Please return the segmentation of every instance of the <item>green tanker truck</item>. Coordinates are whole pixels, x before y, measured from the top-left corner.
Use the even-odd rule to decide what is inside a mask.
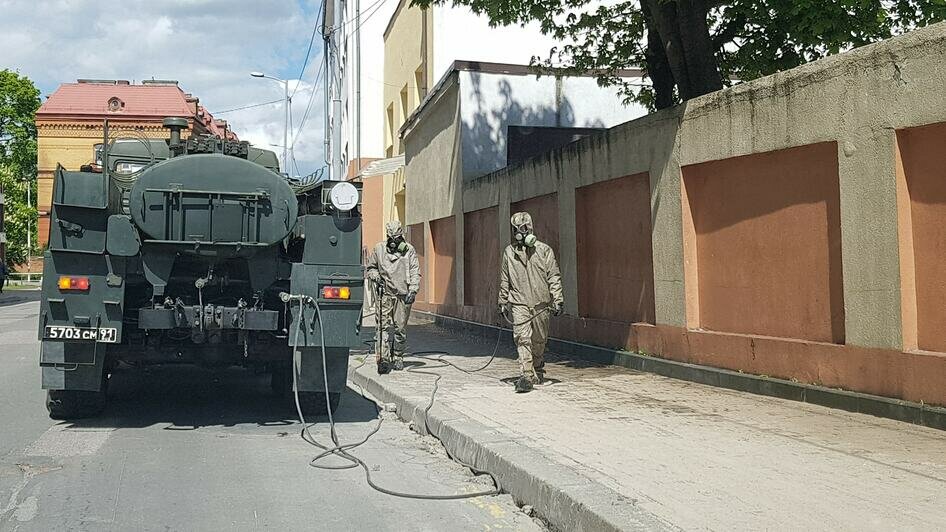
[[[105,408],[110,374],[119,366],[132,369],[154,364],[194,364],[211,367],[245,366],[271,372],[273,390],[290,400],[296,392],[303,408],[323,412],[336,407],[346,381],[349,350],[358,345],[364,288],[361,248],[360,188],[348,182],[297,183],[280,174],[274,153],[239,142],[204,136],[180,137],[188,122],[180,117],[164,120],[168,139],[126,138],[108,140],[108,124],[99,162],[71,172],[59,167],[55,174],[39,319],[40,363],[50,416],[59,420],[97,415]]]

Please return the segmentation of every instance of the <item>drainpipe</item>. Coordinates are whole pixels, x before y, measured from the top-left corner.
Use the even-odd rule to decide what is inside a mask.
[[[330,88],[329,78],[330,80],[329,65],[330,41],[330,35],[323,37],[323,67],[324,77],[323,81],[324,85],[323,89],[324,103],[324,150],[323,157],[327,167],[330,167],[330,127],[329,104],[330,96],[329,92]]]

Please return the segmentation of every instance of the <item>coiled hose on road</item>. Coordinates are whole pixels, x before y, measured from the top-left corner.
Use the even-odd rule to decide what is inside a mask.
[[[366,443],[380,430],[383,419],[380,408],[375,401],[377,423],[362,440],[354,443],[342,444],[338,437],[331,408],[327,408],[332,446],[321,444],[309,433],[310,424],[306,422],[298,395],[298,387],[293,385],[294,398],[298,416],[302,425],[300,436],[305,442],[323,451],[311,459],[309,465],[316,468],[330,470],[341,470],[361,467],[365,473],[366,482],[374,490],[389,495],[403,498],[427,500],[454,500],[497,495],[501,493],[501,486],[494,475],[486,471],[479,470],[452,455],[444,448],[449,457],[475,473],[488,475],[493,481],[496,487],[490,490],[470,493],[448,495],[407,493],[383,487],[374,482],[369,468],[365,462],[350,452],[354,449]],[[314,306],[318,322],[322,323],[320,308],[316,299],[307,296],[289,295],[290,301],[297,301],[299,305],[299,315],[296,325],[293,356],[301,355],[298,350],[299,336],[302,324],[305,320],[305,307],[308,302]],[[418,355],[440,353],[443,357],[447,352],[429,352],[419,353],[411,356],[424,360],[441,362],[443,367],[451,366],[468,373],[478,372],[489,366],[495,358],[501,338],[497,338],[497,342],[490,360],[483,366],[474,370],[466,370],[448,361],[440,359],[433,359]],[[420,373],[436,376],[429,404],[425,409],[425,430],[443,444],[443,440],[427,424],[428,414],[433,405],[441,376],[436,373],[415,370],[414,373]],[[320,325],[321,352],[326,405],[330,404],[327,370],[327,359],[325,349],[324,333]],[[334,466],[317,463],[329,456],[335,456],[350,462],[347,464]],[[293,374],[294,384],[298,382],[298,366],[293,359]],[[367,356],[355,370],[355,372],[367,363]],[[538,313],[530,318],[534,320]],[[365,395],[362,389],[361,395]]]

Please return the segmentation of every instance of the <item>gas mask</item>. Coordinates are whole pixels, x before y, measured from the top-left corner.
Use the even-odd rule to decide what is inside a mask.
[[[515,238],[517,242],[527,247],[535,247],[538,238],[533,233],[531,224],[523,224],[515,227]]]
[[[397,253],[404,254],[408,249],[408,245],[404,240],[403,236],[397,236],[395,237],[389,237],[387,240],[387,248],[390,253]]]

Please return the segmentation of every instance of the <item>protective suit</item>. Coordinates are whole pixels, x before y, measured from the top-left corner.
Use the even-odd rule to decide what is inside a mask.
[[[378,373],[386,373],[393,369],[403,369],[403,356],[406,345],[406,330],[411,308],[419,289],[421,277],[419,261],[415,250],[404,238],[404,233],[400,222],[394,221],[386,223],[386,240],[378,243],[368,257],[366,267],[366,276],[381,293],[375,303],[379,308],[379,319],[377,325],[381,331],[376,348],[379,357],[378,364]],[[391,333],[393,327],[393,353]]]
[[[515,241],[504,250],[501,262],[501,271],[498,303],[501,311],[513,325],[513,331],[522,375],[516,384],[517,393],[531,390],[533,385],[541,383],[545,376],[544,355],[548,334],[550,314],[559,315],[563,310],[563,295],[560,272],[552,249],[546,244],[538,240],[534,234],[531,216],[523,211],[513,215],[511,219]]]

